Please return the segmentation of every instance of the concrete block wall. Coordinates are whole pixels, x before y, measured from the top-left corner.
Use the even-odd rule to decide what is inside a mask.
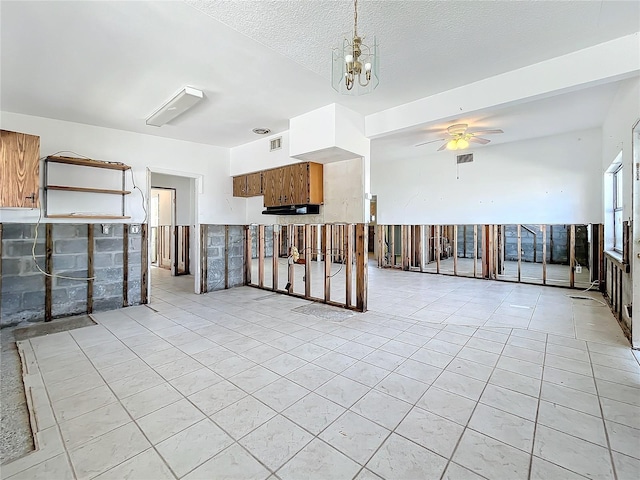
[[[0,294],[0,322],[2,326],[18,323],[22,321],[36,321],[44,318],[45,291],[45,277],[37,270],[36,263],[45,271],[45,225],[40,225],[37,232],[38,236],[35,251],[35,262],[31,255],[35,236],[35,224],[2,224],[2,256],[0,260],[2,264],[2,288]]]
[[[124,279],[123,274],[124,270],[123,255],[123,224],[117,224],[110,225],[107,233],[105,233],[101,224],[94,224],[94,231],[94,292],[93,307],[94,311],[112,310],[123,307],[123,287]]]
[[[225,240],[225,225],[205,225],[206,230],[207,280],[207,291],[212,291],[224,289],[226,285],[225,278],[225,263],[228,263],[228,283],[229,287],[234,287],[244,285],[244,226],[233,225],[228,226],[229,234],[228,242]]]
[[[89,228],[93,229],[94,239],[94,258],[93,311],[109,310],[124,307],[124,251],[123,224],[107,224],[108,232],[104,234],[102,224],[52,224],[52,272],[54,276],[51,282],[52,317],[62,317],[87,312],[88,242]],[[31,253],[35,235],[35,224],[4,224],[2,226],[2,287],[0,299],[0,322],[3,326],[28,321],[43,321],[45,316],[45,275],[38,271]],[[141,302],[142,237],[138,234],[129,234],[128,257],[128,305],[135,305]],[[45,258],[46,226],[42,223],[38,228],[35,259],[42,270],[46,269]]]
[[[88,231],[91,226],[86,224],[54,224],[52,229],[53,243],[52,261],[54,274],[70,278],[63,278],[55,276],[52,279],[52,314],[53,318],[85,313],[87,308],[88,246]],[[44,307],[44,290],[43,292],[43,309]]]

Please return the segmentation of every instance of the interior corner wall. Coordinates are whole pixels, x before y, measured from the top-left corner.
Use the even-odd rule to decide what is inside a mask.
[[[485,223],[512,224],[519,223],[574,224],[602,223],[602,170],[601,165],[602,131],[598,128],[468,150],[475,155],[473,163],[456,166],[456,153],[447,151],[428,155],[416,153],[415,158],[404,160],[375,158],[375,141],[372,145],[373,157],[371,167],[372,193],[377,195],[378,224],[481,224]]]
[[[199,215],[196,223],[235,224],[243,223],[246,215],[246,202],[232,196],[232,183],[229,164],[230,150],[225,148],[106,128],[52,119],[5,112],[0,113],[0,128],[40,136],[40,157],[60,153],[70,156],[81,155],[100,160],[122,162],[131,165],[136,184],[146,195],[148,184],[146,168],[152,166],[168,171],[186,172],[202,178],[202,191],[198,192]],[[144,222],[145,216],[141,195],[137,190],[126,197],[126,214],[133,217],[126,222],[133,223]],[[12,209],[0,209],[1,221],[28,223],[37,221],[38,210]],[[131,177],[127,173],[127,188],[132,190]],[[56,223],[65,223],[63,219]]]

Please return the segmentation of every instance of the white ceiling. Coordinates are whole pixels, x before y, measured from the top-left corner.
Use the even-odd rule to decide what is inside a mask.
[[[436,152],[443,142],[436,142],[419,146],[417,144],[433,140],[447,138],[446,129],[450,124],[467,123],[470,130],[499,128],[504,130],[504,134],[478,135],[489,140],[491,146],[500,144],[600,127],[607,113],[619,86],[620,82],[610,83],[522,104],[494,109],[475,116],[465,116],[431,125],[418,126],[383,137],[372,140],[371,149],[372,161],[392,161],[404,159],[420,159],[433,154],[451,156],[451,151]],[[483,147],[473,143],[468,151]]]
[[[336,101],[365,115],[638,31],[640,27],[640,1],[359,1],[359,31],[367,37],[375,34],[381,47],[380,87],[370,95],[356,98],[339,96],[330,88],[330,52],[352,28],[353,8],[350,0],[248,1],[70,2],[0,1],[1,78],[1,110],[78,122],[228,147],[254,140],[253,127],[267,127],[277,132],[288,129],[288,119]],[[146,126],[144,119],[186,84],[204,90],[207,100],[170,124],[159,128]],[[500,128],[513,131],[522,123],[516,114],[502,119]],[[580,98],[588,111],[593,98]],[[509,118],[514,121],[513,129],[505,123]],[[602,111],[596,102],[592,111]]]

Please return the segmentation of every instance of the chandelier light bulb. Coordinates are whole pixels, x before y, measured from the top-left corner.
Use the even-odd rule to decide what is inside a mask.
[[[371,63],[365,63],[365,71],[370,71],[372,66],[371,67]]]
[[[345,58],[345,62],[348,63],[354,62],[353,61],[353,55],[346,55]]]

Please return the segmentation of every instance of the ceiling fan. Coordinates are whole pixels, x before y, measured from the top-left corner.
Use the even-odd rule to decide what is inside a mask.
[[[445,142],[437,151],[441,151],[446,148],[450,150],[460,150],[468,147],[470,142],[484,145],[490,142],[490,140],[477,136],[480,135],[499,134],[504,132],[500,129],[491,129],[468,131],[468,124],[455,124],[447,127],[447,133],[450,137],[433,140],[415,145],[415,146],[419,146],[437,142]]]

